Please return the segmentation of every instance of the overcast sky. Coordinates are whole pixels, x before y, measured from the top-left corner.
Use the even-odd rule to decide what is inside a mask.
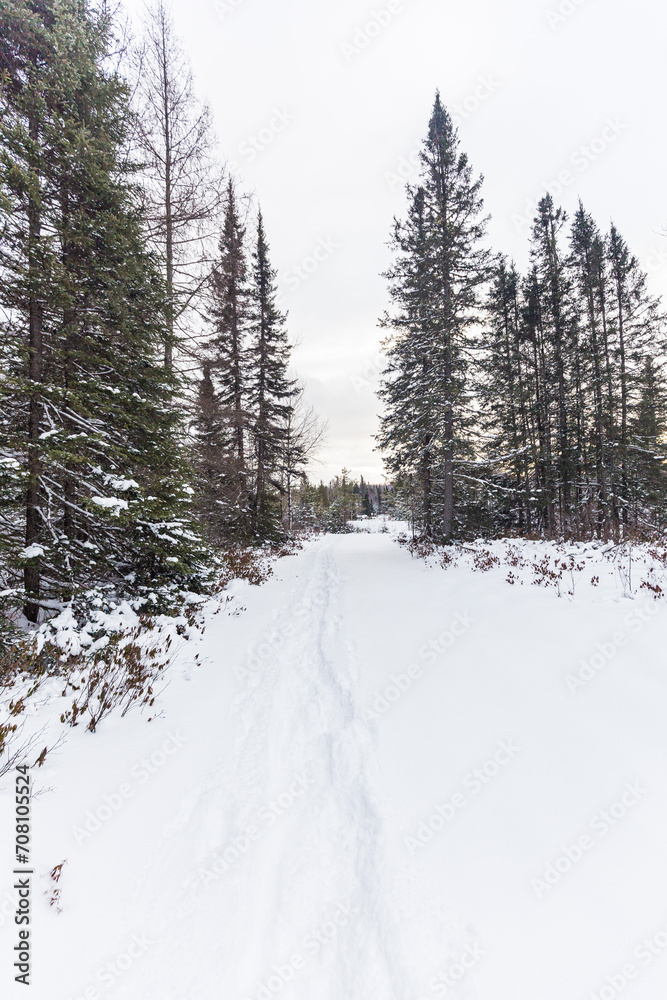
[[[549,185],[557,201],[571,213],[580,197],[604,230],[612,217],[649,273],[653,292],[667,293],[667,160],[665,53],[667,10],[655,0],[460,0],[378,0],[171,0],[176,29],[191,60],[199,93],[211,103],[222,153],[246,189],[254,192],[261,203],[293,335],[299,343],[294,360],[313,404],[330,429],[314,477],[327,479],[344,465],[373,482],[382,480],[382,460],[374,448],[378,403],[375,396],[381,334],[376,321],[388,303],[381,273],[389,263],[388,238],[393,216],[404,213],[404,178],[415,180],[414,155],[425,133],[436,88],[460,124],[460,139],[476,172],[484,174],[485,207],[490,214],[489,245],[512,256],[522,268],[527,262],[527,229],[534,204]],[[140,9],[140,0],[125,0],[129,12]]]

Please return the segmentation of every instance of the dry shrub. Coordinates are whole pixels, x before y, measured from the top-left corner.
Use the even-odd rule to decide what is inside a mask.
[[[252,585],[259,585],[267,580],[273,573],[266,551],[249,548],[232,548],[225,550],[222,556],[224,566],[218,580],[218,588],[222,590],[234,579],[245,579]]]
[[[49,905],[55,908],[58,913],[63,912],[59,904],[62,891],[58,884],[62,875],[64,865],[68,862],[64,860],[56,866],[49,872],[49,877],[52,881],[51,885],[45,893],[49,901]]]
[[[61,722],[74,726],[79,724],[81,716],[87,713],[88,719],[86,728],[93,733],[102,719],[109,715],[114,708],[121,707],[123,717],[135,704],[141,708],[153,706],[155,701],[154,686],[165,665],[159,658],[168,651],[171,644],[171,637],[147,647],[137,641],[149,626],[152,630],[153,624],[142,623],[129,634],[113,634],[103,648],[96,651],[91,658],[84,653],[68,658],[69,675],[68,686],[79,693],[73,698],[72,707],[61,714]]]
[[[465,549],[472,553],[472,569],[479,572],[488,572],[496,566],[500,565],[500,558],[488,549],[480,548],[478,549]]]

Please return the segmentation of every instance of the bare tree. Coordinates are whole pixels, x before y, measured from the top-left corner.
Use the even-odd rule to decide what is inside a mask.
[[[307,466],[316,459],[317,452],[324,440],[328,427],[318,417],[312,406],[305,401],[303,386],[299,386],[285,423],[285,437],[283,446],[281,476],[285,509],[284,514],[286,530],[293,528],[293,495],[297,484],[305,479]]]
[[[164,355],[165,367],[172,368],[175,346],[188,338],[188,319],[209,273],[219,210],[223,199],[222,172],[214,158],[215,143],[209,106],[196,98],[189,64],[175,35],[171,17],[162,0],[146,10],[143,42],[134,54],[135,104],[137,112],[137,145],[144,167],[145,198],[149,237],[162,262],[167,290],[167,330]]]

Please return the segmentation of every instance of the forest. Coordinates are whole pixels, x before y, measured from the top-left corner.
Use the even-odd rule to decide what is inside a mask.
[[[380,321],[385,333],[378,448],[386,461],[387,483],[372,487],[346,470],[330,484],[312,485],[307,472],[325,432],[291,367],[292,347],[262,211],[220,161],[209,107],[197,98],[189,65],[163,3],[147,9],[142,36],[135,38],[105,4],[19,0],[0,12],[0,353],[0,565],[4,635],[38,624],[75,600],[82,608],[126,598],[154,611],[178,607],[184,594],[215,590],[226,553],[235,548],[277,546],[305,530],[346,531],[355,516],[385,513],[409,520],[414,532],[439,543],[476,536],[524,535],[539,538],[624,538],[661,531],[665,514],[664,314],[636,258],[614,225],[604,234],[581,203],[571,220],[548,194],[540,201],[530,237],[530,266],[526,274],[488,246],[481,184],[461,146],[452,118],[437,94],[420,158],[420,180],[407,186],[408,214],[394,223],[391,239],[394,262],[386,274],[390,307]]]
[[[277,306],[276,275],[261,210],[237,185],[218,160],[209,107],[196,98],[191,71],[162,3],[147,11],[143,36],[135,39],[104,4],[19,0],[0,11],[0,352],[0,567],[5,628],[22,612],[27,623],[38,623],[74,599],[87,603],[126,596],[157,609],[176,606],[183,591],[200,592],[215,585],[221,554],[230,546],[278,544],[300,522],[329,506],[335,483],[317,500],[308,496],[305,468],[324,431],[290,371],[291,348],[284,315]]]
[[[571,220],[548,193],[540,201],[531,227],[528,272],[521,275],[512,261],[488,248],[480,177],[475,176],[450,115],[437,95],[422,152],[419,183],[409,185],[407,218],[396,221],[390,239],[396,261],[386,275],[392,307],[382,319],[388,361],[379,395],[384,407],[379,438],[401,510],[426,538],[447,543],[461,537],[513,535],[553,539],[652,537],[664,529],[667,495],[665,457],[665,316],[660,301],[650,293],[645,272],[613,222],[606,234],[580,201]]]
[[[667,206],[662,202],[665,12],[655,3],[391,0],[0,0],[0,856],[0,1000],[12,1000],[32,985],[32,1000],[617,1000],[667,997],[667,757],[665,647],[667,636],[667,312],[657,293],[667,288]]]

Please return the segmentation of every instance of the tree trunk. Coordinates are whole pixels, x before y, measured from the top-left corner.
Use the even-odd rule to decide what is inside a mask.
[[[39,441],[42,411],[41,390],[43,363],[42,307],[38,291],[38,264],[36,258],[41,229],[40,208],[36,191],[29,192],[28,215],[29,237],[28,252],[29,260],[29,372],[31,391],[29,404],[26,506],[26,548],[40,541],[42,522],[40,507],[41,499]],[[29,560],[24,569],[24,586],[26,594],[24,613],[29,622],[36,623],[38,619],[41,578],[39,558]],[[39,139],[39,127],[37,118],[34,112],[29,127],[32,140],[36,145]],[[35,169],[34,184],[39,185],[38,171]]]
[[[165,35],[165,27],[163,22],[162,39],[162,75],[165,153],[165,187],[164,191],[166,276],[167,294],[165,356],[164,361],[166,370],[171,370],[173,366],[174,319],[174,271],[173,248],[173,218],[171,170],[172,166],[170,113],[168,88],[169,86],[167,60],[167,43]]]

